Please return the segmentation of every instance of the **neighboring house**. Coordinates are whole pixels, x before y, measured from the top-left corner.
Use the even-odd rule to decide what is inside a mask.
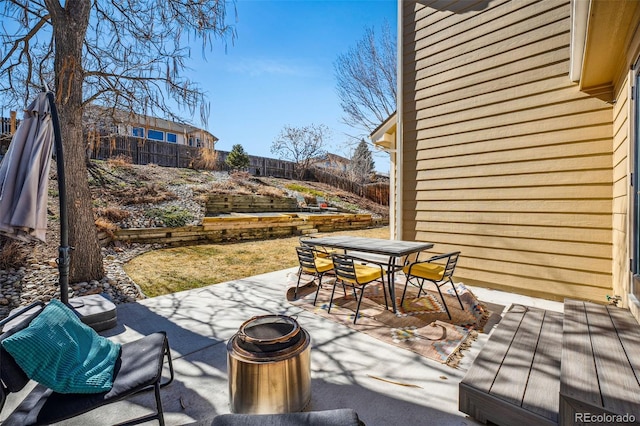
[[[336,171],[340,173],[346,173],[351,162],[350,160],[344,157],[331,153],[327,153],[313,160],[312,165],[319,168],[329,171]]]
[[[618,1],[596,0],[525,0],[453,1],[398,1],[398,112],[371,135],[373,140],[391,152],[393,231],[395,238],[434,242],[436,252],[463,251],[456,278],[465,283],[560,300],[567,297],[607,303],[607,296],[617,296],[640,319],[640,250],[639,165],[640,67],[640,2],[634,0]]]
[[[85,113],[85,124],[89,130],[96,130],[102,134],[112,134],[142,138],[157,141],[204,148],[214,149],[218,138],[205,130],[191,125],[140,114],[130,114],[119,110],[114,114],[105,114],[103,108],[94,107]]]

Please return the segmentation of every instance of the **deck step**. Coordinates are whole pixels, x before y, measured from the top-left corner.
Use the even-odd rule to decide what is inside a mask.
[[[640,424],[640,328],[638,323],[628,310],[615,307],[574,300],[565,300],[565,311],[560,396],[560,424],[565,425],[573,425],[591,423],[585,416],[610,416],[602,423],[619,424]]]
[[[521,305],[512,305],[501,321],[459,385],[459,410],[485,423],[489,421],[502,426],[543,425],[558,425],[558,415],[563,314],[555,312]]]

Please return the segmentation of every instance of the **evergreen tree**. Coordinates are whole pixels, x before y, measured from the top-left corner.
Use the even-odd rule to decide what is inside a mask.
[[[374,164],[372,153],[366,141],[363,138],[357,146],[352,156],[350,165],[351,171],[355,181],[360,182],[365,182],[371,179],[371,177],[374,172],[375,162]]]
[[[245,151],[241,144],[234,144],[231,151],[225,160],[225,162],[232,170],[236,170],[248,167],[250,164],[250,160],[248,155]]]

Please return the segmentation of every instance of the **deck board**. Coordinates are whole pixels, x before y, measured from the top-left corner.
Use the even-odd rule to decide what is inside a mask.
[[[601,397],[599,392],[592,392],[593,389],[599,389],[596,370],[591,343],[589,337],[589,331],[586,314],[584,310],[584,302],[578,301],[565,301],[564,308],[563,341],[563,348],[561,366],[561,393],[573,399],[580,400],[593,405],[602,405]]]
[[[562,349],[562,336],[563,314],[556,312],[546,311],[538,345],[522,404],[523,408],[556,422],[558,421],[558,414],[560,382],[560,364]]]
[[[469,370],[464,379],[464,382],[483,392],[488,393],[507,353],[526,311],[521,305],[514,305],[504,317],[493,332],[490,338],[491,345],[488,342],[476,358],[474,362],[474,367]]]
[[[522,403],[542,326],[545,311],[536,309],[527,309],[518,329],[499,370],[496,375],[493,385],[490,390],[491,395],[502,399],[519,407]]]
[[[628,358],[629,363],[633,369],[636,379],[640,386],[640,335],[638,322],[624,311],[617,309],[609,309],[609,312],[612,322],[616,329],[622,345]]]

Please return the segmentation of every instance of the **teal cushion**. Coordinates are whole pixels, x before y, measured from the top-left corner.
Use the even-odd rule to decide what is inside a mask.
[[[72,310],[58,300],[52,300],[29,326],[2,341],[3,348],[13,356],[17,363],[30,378],[60,393],[98,393],[110,390],[113,384],[113,375],[115,364],[120,352],[120,345],[101,336],[82,322]]]

